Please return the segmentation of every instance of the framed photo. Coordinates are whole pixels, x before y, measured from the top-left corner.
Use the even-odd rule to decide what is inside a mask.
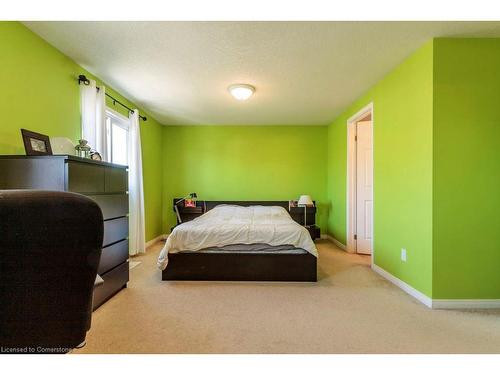
[[[30,131],[25,129],[21,129],[26,155],[30,156],[37,155],[52,155],[52,151],[49,138],[48,136]]]

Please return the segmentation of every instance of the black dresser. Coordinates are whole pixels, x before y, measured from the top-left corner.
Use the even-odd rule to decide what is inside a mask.
[[[101,208],[104,220],[104,232],[103,247],[98,272],[104,280],[103,284],[95,289],[94,294],[93,306],[94,310],[127,285],[129,280],[128,218],[129,207],[128,198],[128,167],[108,163],[95,161],[67,155],[41,156],[25,156],[9,155],[0,157],[0,189],[33,189],[67,191],[79,193],[87,196],[96,202]]]

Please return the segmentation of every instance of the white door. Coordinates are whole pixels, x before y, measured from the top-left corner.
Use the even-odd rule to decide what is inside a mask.
[[[356,146],[356,236],[356,249],[357,253],[368,254],[372,254],[373,222],[373,166],[372,121],[359,121],[356,125],[356,133],[357,137]]]

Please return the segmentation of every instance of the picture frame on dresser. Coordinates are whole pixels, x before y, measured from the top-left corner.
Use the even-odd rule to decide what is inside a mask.
[[[95,201],[101,209],[103,216],[104,233],[101,258],[97,272],[104,281],[100,286],[94,289],[93,308],[95,310],[121,290],[126,287],[129,280],[128,218],[129,211],[128,190],[128,167],[105,162],[82,158],[70,155],[34,156],[10,155],[1,155],[0,160],[0,168],[4,173],[0,174],[0,189],[32,189],[66,191],[82,194]]]
[[[52,155],[52,150],[50,140],[50,138],[46,135],[38,133],[25,129],[21,129],[21,133],[26,154],[26,155],[30,156],[39,155]]]

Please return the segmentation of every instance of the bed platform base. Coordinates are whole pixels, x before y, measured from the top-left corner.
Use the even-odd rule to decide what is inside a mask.
[[[272,281],[295,282],[317,282],[317,258],[309,253],[301,254],[254,254],[250,253],[244,254],[218,253],[175,253],[169,255],[169,262],[167,268],[162,271],[162,280],[222,281]]]

